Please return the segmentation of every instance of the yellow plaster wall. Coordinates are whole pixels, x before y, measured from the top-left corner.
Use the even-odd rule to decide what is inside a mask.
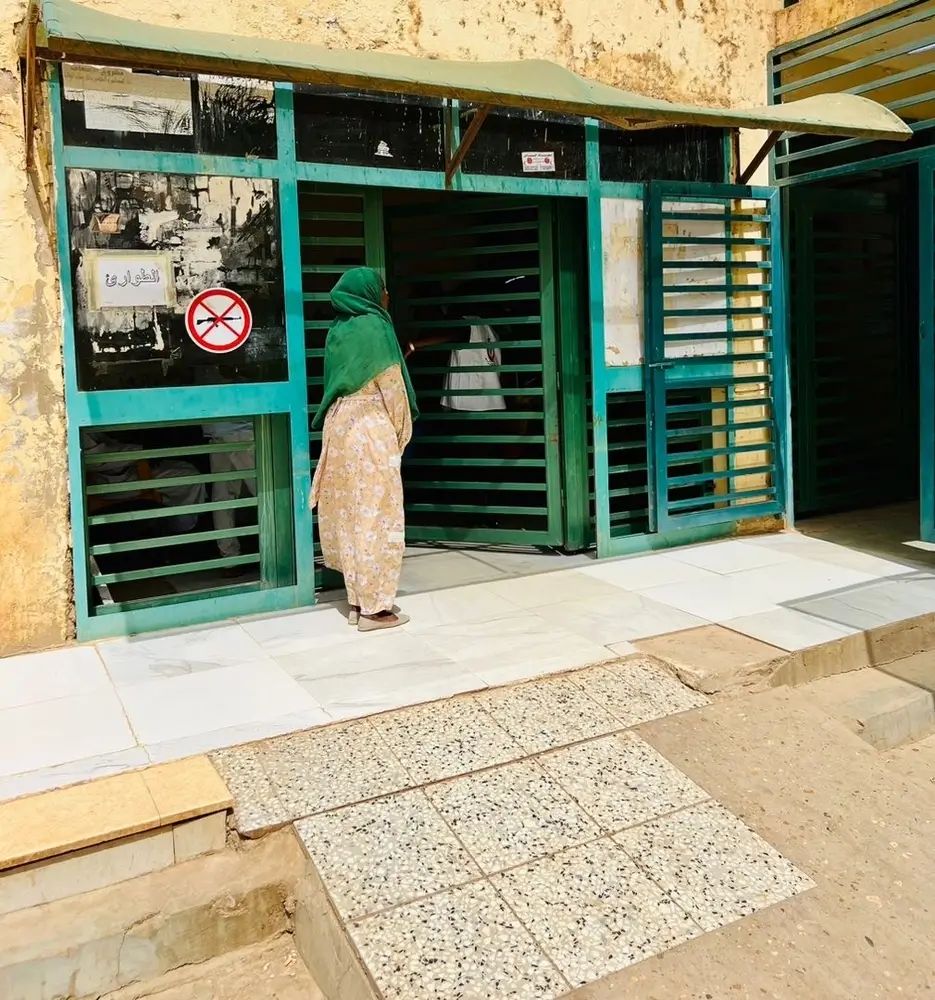
[[[471,0],[204,0],[196,5],[187,0],[97,0],[89,6],[127,17],[179,27],[311,42],[362,50],[400,51],[424,56],[485,59],[549,57],[587,76],[658,97],[729,107],[765,103],[765,57],[773,42],[773,24],[782,0],[505,0],[491,5]],[[48,211],[46,186],[29,184],[25,168],[20,76],[13,31],[25,14],[24,0],[0,0],[0,17],[5,28],[0,54],[0,584],[0,655],[59,644],[73,637],[60,323],[56,269],[43,213]],[[759,136],[744,136],[744,160],[751,156]]]

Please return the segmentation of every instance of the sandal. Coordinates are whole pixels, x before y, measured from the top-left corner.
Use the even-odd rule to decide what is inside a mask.
[[[383,630],[395,628],[404,625],[410,621],[410,617],[402,613],[382,618],[370,618],[361,616],[359,622],[358,631],[363,632],[367,632]]]
[[[360,615],[360,608],[357,606],[350,605],[347,620],[349,625],[353,627],[358,626]]]

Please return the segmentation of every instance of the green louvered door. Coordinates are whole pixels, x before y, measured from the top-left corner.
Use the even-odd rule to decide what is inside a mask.
[[[409,540],[549,546],[563,541],[556,360],[556,315],[553,270],[551,205],[536,199],[459,195],[428,203],[387,207],[384,216],[391,308],[401,341],[428,341],[410,358],[410,369],[422,413],[404,460],[407,531]],[[472,329],[491,328],[496,337],[485,358],[477,358],[479,343],[471,343]]]
[[[380,190],[351,189],[310,184],[299,186],[299,207],[304,306],[309,425],[322,398],[323,386],[325,337],[334,315],[330,302],[330,291],[340,275],[350,268],[366,265],[383,269],[382,203]],[[312,431],[309,426],[311,464],[313,473],[320,452],[321,431]],[[316,560],[321,556],[316,542]]]
[[[646,351],[650,413],[655,529],[665,531],[782,512],[784,503],[782,432],[785,411],[783,291],[777,190],[694,184],[650,184],[645,198],[647,322]]]

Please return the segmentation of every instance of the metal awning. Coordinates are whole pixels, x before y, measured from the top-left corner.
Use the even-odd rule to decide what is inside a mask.
[[[430,59],[390,53],[340,50],[315,45],[189,30],[144,23],[95,10],[70,0],[42,0],[33,4],[27,23],[34,26],[34,49],[28,37],[24,48],[40,59],[194,73],[215,73],[286,82],[456,99],[494,107],[534,108],[599,119],[622,128],[649,128],[688,124],[896,140],[908,139],[912,132],[897,115],[875,102],[850,94],[819,95],[781,105],[736,110],[680,104],[654,99],[591,81],[547,60],[480,62]]]

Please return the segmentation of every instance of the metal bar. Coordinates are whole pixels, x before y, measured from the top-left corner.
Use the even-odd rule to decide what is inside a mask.
[[[145,579],[198,572],[208,570],[259,563],[260,559],[259,554],[246,554],[244,555],[212,559],[166,566],[152,567],[146,569],[102,574],[93,577],[94,582],[110,584],[130,582]]]
[[[760,166],[768,156],[784,133],[777,131],[772,131],[763,143],[746,168],[741,172],[739,180],[741,184],[747,183],[754,175]]]
[[[445,173],[445,187],[450,189],[453,178],[458,171],[486,118],[492,109],[492,105],[484,104],[477,109],[457,148],[446,164]]]
[[[145,537],[124,542],[93,544],[90,550],[93,556],[99,555],[143,551],[156,548],[179,546],[223,539],[258,535],[260,530],[258,524],[239,528],[193,532],[179,535],[156,537]]]
[[[254,496],[230,501],[210,501],[205,503],[173,506],[142,510],[90,515],[87,520],[89,526],[102,525],[180,516],[192,514],[198,515],[219,510],[228,510],[257,507],[257,500]]]

